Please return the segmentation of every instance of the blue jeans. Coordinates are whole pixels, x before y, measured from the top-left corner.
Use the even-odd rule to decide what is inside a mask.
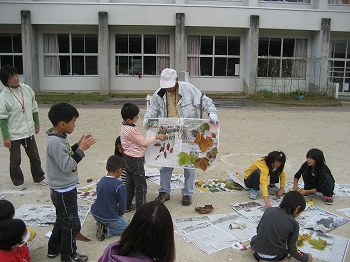
[[[136,196],[136,209],[142,205],[146,203],[147,186],[144,167],[144,157],[138,158],[128,156],[124,154],[123,157],[125,163],[126,175],[126,190],[127,198],[126,207],[127,209],[131,207],[134,196]]]
[[[129,222],[125,219],[123,217],[119,217],[115,220],[108,220],[100,219],[94,216],[95,220],[105,225],[107,230],[107,238],[117,235],[121,235],[125,229],[129,224]]]
[[[76,243],[76,234],[81,230],[81,226],[78,214],[77,195],[77,190],[75,187],[73,190],[63,193],[59,193],[50,188],[50,192],[51,198],[56,210],[56,220],[53,228],[52,233],[48,242],[48,254],[56,254],[61,253],[61,261],[69,260],[69,257],[74,257],[76,253],[77,248]]]
[[[187,196],[192,196],[194,191],[195,175],[196,170],[193,168],[184,168],[184,177],[185,179],[184,183],[184,187],[182,190],[182,195]],[[174,169],[173,167],[166,167],[162,166],[160,170],[160,187],[159,192],[165,192],[169,194],[170,194],[171,190],[171,186],[170,185],[172,173]]]

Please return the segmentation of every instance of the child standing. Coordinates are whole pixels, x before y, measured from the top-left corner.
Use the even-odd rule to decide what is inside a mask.
[[[77,254],[76,237],[81,228],[80,221],[78,215],[77,192],[78,176],[77,165],[85,155],[84,151],[90,148],[91,145],[95,143],[95,138],[91,135],[83,135],[79,142],[70,147],[67,138],[67,134],[71,134],[74,130],[75,126],[75,122],[79,115],[77,109],[73,106],[67,103],[59,103],[50,108],[48,116],[54,127],[47,131],[47,142],[46,165],[51,198],[56,210],[56,219],[52,233],[48,243],[48,252],[47,257],[54,258],[61,252],[61,262],[84,262],[88,260],[88,256]]]
[[[269,261],[280,261],[287,257],[288,253],[293,257],[299,261],[312,261],[312,255],[304,253],[298,250],[296,243],[299,235],[299,225],[295,218],[299,216],[301,212],[305,209],[306,205],[304,197],[298,191],[289,191],[284,197],[279,207],[274,207],[266,209],[257,227],[257,234],[251,240],[251,247],[253,251],[254,258],[258,261],[260,260]]]
[[[324,202],[329,205],[333,205],[333,200],[335,181],[332,175],[330,170],[327,165],[322,151],[318,149],[314,148],[309,150],[306,155],[306,162],[303,163],[299,170],[294,176],[294,183],[293,190],[299,190],[298,185],[299,179],[302,175],[304,183],[304,189],[299,192],[304,196],[306,195],[313,194],[319,192],[324,195]]]
[[[118,136],[115,142],[115,146],[114,155],[118,155],[118,156],[122,157],[124,153],[124,150],[121,144],[121,141],[120,136]],[[124,185],[126,184],[126,170],[124,167],[121,175],[120,178]]]
[[[35,92],[27,85],[19,83],[18,69],[10,65],[4,65],[0,71],[0,79],[5,87],[0,94],[0,128],[2,133],[4,146],[8,148],[10,153],[10,177],[13,183],[14,188],[21,191],[26,189],[24,182],[24,176],[20,166],[21,162],[21,147],[22,145],[30,161],[31,174],[35,184],[45,186],[48,184],[41,166],[41,162],[34,134],[38,134],[40,130],[39,116],[38,113],[39,109],[35,97]]]
[[[163,140],[167,137],[163,134],[158,134],[153,137],[145,138],[139,132],[135,124],[139,118],[139,108],[135,105],[131,103],[125,103],[121,110],[121,113],[123,120],[121,128],[121,140],[124,150],[123,160],[124,158],[127,174],[126,188],[127,200],[126,212],[139,208],[142,205],[146,203],[147,186],[144,167],[144,153],[145,147],[152,143],[157,139]],[[132,200],[136,194],[136,206],[132,204]]]
[[[0,261],[4,262],[21,261],[26,262],[30,262],[31,260],[28,249],[26,243],[30,236],[25,224],[22,220],[18,219],[5,219],[0,222]]]
[[[99,180],[96,191],[97,193],[97,198],[91,207],[91,212],[96,221],[97,231],[96,235],[98,240],[102,241],[107,237],[111,237],[115,235],[121,235],[129,223],[123,216],[126,208],[126,192],[124,184],[118,179],[120,176],[124,167],[124,162],[121,156],[111,155],[107,161],[106,169],[107,169],[108,174]]]
[[[259,191],[261,186],[262,193],[266,208],[271,207],[268,196],[268,191],[272,191],[278,196],[282,196],[283,194],[286,181],[286,175],[283,169],[285,164],[286,158],[285,154],[280,151],[271,151],[267,156],[259,158],[253,162],[245,172],[244,178],[244,182],[247,187],[251,188],[249,198],[255,200]],[[280,182],[280,189],[275,184]]]

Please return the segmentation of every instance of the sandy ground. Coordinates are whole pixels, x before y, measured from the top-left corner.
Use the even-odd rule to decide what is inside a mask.
[[[286,168],[287,181],[292,181],[293,176],[305,159],[306,152],[311,148],[315,147],[323,150],[327,163],[335,177],[337,184],[349,184],[349,168],[350,128],[349,115],[350,107],[334,108],[303,108],[257,107],[223,108],[218,107],[218,113],[220,124],[220,140],[218,160],[214,169],[206,172],[198,171],[196,179],[228,178],[226,171],[238,172],[241,179],[244,171],[253,160],[274,150],[283,150],[287,156]],[[119,135],[121,122],[119,105],[98,105],[77,105],[80,115],[76,123],[75,131],[68,137],[71,144],[77,142],[82,134],[92,133],[98,141],[86,152],[86,156],[79,165],[80,186],[85,186],[89,178],[96,179],[104,175],[106,159],[113,153],[115,138]],[[8,151],[1,142],[0,147],[1,168],[0,173],[1,178],[0,191],[5,194],[7,199],[13,203],[16,209],[25,204],[51,204],[48,187],[34,185],[30,174],[27,156],[23,157],[22,165],[25,175],[27,190],[19,192],[14,189],[8,174],[9,156]],[[191,206],[185,207],[181,205],[181,190],[174,190],[171,195],[171,200],[165,203],[174,218],[199,215],[194,210],[194,206],[201,206],[211,203],[214,207],[212,214],[217,214],[233,212],[228,204],[248,201],[248,192],[242,191],[231,193],[200,194],[196,189]],[[254,261],[250,250],[246,251],[235,251],[230,248],[208,255],[203,252],[190,243],[186,243],[181,237],[175,234],[177,261]],[[119,237],[113,237],[102,242],[98,241],[95,236],[95,225],[93,217],[89,214],[82,228],[82,233],[91,239],[91,243],[78,241],[78,252],[88,255],[90,261],[97,261],[109,243],[117,241]],[[46,257],[48,240],[44,235],[53,227],[36,227],[37,236],[29,245],[33,262],[49,261],[59,261],[59,257],[50,260]],[[36,137],[42,161],[42,165],[45,170],[45,151],[46,137],[45,133],[51,126],[47,116],[50,105],[40,105],[41,131]],[[333,206],[325,205],[321,197],[314,197],[315,205],[340,215],[335,209],[349,207],[349,198],[335,197]],[[331,231],[331,234],[346,237],[350,236],[350,222]],[[157,196],[158,186],[148,180],[148,200],[153,200]],[[140,115],[141,120],[147,108],[142,104]],[[142,134],[146,133],[141,126],[143,121],[138,121],[138,125]],[[125,217],[130,220],[135,212],[130,212]],[[86,205],[87,202],[79,200],[79,205]],[[350,261],[350,255],[348,250],[347,261]]]

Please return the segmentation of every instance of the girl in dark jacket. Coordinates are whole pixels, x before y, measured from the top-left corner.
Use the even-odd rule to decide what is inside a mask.
[[[293,190],[298,191],[298,182],[301,175],[303,177],[304,185],[304,189],[300,191],[303,196],[313,194],[319,192],[324,195],[324,202],[329,205],[333,205],[333,200],[335,181],[332,175],[330,170],[327,165],[322,151],[314,148],[309,150],[306,155],[306,162],[302,164],[299,170],[294,176],[294,183]]]

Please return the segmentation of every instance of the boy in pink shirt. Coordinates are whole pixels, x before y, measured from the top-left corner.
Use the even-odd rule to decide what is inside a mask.
[[[121,143],[124,149],[124,153],[123,157],[126,169],[126,193],[127,195],[126,212],[129,212],[140,207],[142,205],[146,203],[147,186],[144,167],[144,152],[146,147],[158,139],[163,140],[167,137],[163,134],[158,134],[152,137],[148,138],[143,137],[138,130],[135,124],[139,118],[139,107],[131,103],[125,103],[121,110],[121,113],[123,120],[121,128]],[[136,205],[131,204],[135,195],[136,197]]]

